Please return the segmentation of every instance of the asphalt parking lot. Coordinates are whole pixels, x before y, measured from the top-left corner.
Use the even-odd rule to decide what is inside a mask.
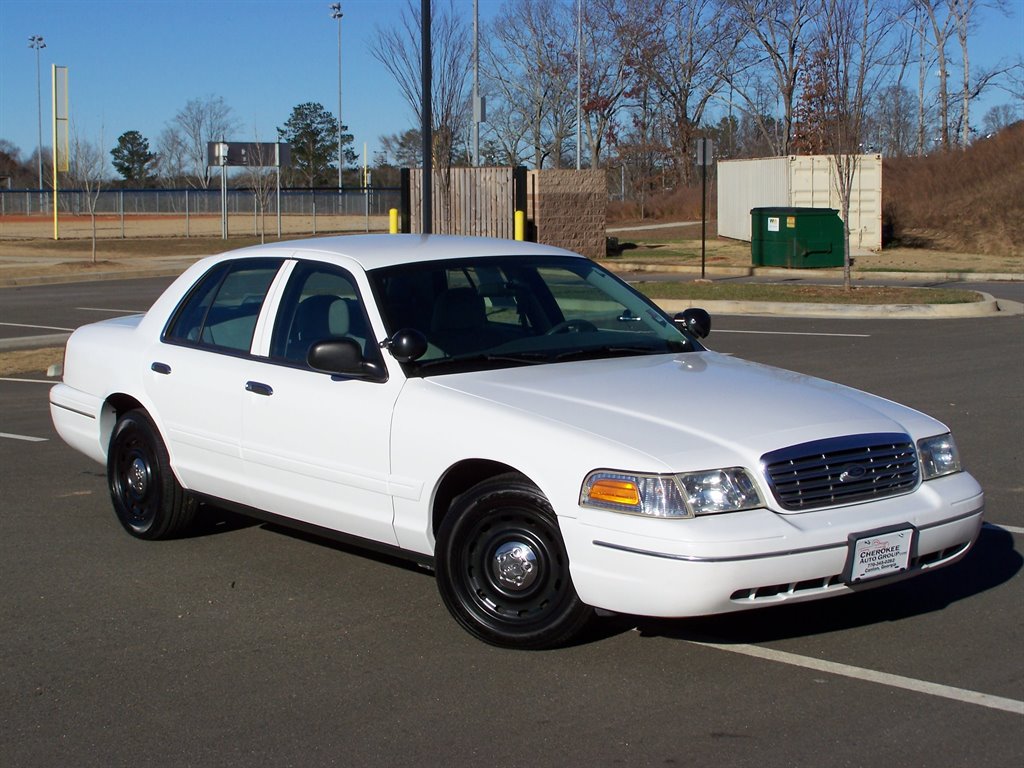
[[[1024,318],[1011,317],[933,321],[719,317],[709,340],[711,348],[859,387],[924,410],[951,426],[969,469],[986,489],[987,524],[977,546],[961,563],[918,579],[829,601],[694,621],[606,618],[574,647],[539,653],[510,652],[481,645],[458,628],[442,607],[431,575],[415,567],[225,514],[211,514],[193,537],[158,543],[136,542],[120,530],[109,505],[103,468],[65,447],[50,426],[44,375],[0,379],[0,765],[196,766],[437,765],[1019,766],[1024,758],[1024,542]],[[148,306],[168,280],[163,279],[0,290],[0,338],[65,328]]]

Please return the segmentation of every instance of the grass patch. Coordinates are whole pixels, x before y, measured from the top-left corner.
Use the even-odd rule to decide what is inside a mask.
[[[51,365],[63,363],[63,347],[54,347],[34,350],[19,350],[0,353],[0,375],[5,377],[28,374],[44,374]],[[55,384],[59,379],[54,379]]]
[[[723,300],[800,303],[820,303],[856,305],[918,304],[955,304],[976,302],[982,299],[977,292],[965,290],[886,286],[859,286],[848,291],[839,286],[758,284],[752,283],[648,282],[638,282],[633,286],[652,299]]]

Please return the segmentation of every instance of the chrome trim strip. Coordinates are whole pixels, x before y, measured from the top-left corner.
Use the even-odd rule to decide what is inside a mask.
[[[57,403],[51,400],[50,405],[91,419],[95,419],[96,415],[64,405],[60,403]]]
[[[629,553],[674,560],[689,562],[718,563],[750,561],[810,553],[836,549],[847,550],[848,543],[829,544],[812,547],[745,556],[705,557],[658,552],[620,545],[594,539],[591,544],[598,546]],[[918,531],[927,530],[963,520],[983,514],[983,510],[975,510],[959,516],[917,528]]]
[[[594,545],[635,554],[645,555],[660,558],[691,562],[702,562],[711,563],[748,561],[808,553],[833,549],[839,549],[846,550],[848,546],[846,542],[839,544],[831,544],[805,548],[746,556],[705,557],[649,551],[598,540],[593,540]]]

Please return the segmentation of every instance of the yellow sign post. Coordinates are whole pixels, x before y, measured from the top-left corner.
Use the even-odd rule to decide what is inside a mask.
[[[69,168],[69,152],[68,129],[69,116],[68,99],[68,68],[64,66],[52,65],[53,142],[53,208],[54,240],[59,240],[58,191],[58,171],[68,172]]]

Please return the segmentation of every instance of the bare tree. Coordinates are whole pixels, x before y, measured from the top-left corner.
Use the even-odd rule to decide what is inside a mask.
[[[806,54],[811,0],[730,0],[731,13],[745,33],[744,44],[731,64],[725,68],[724,74],[745,106],[743,111],[752,118],[775,155],[789,155],[792,136],[797,85]],[[764,79],[760,74],[766,70],[770,73],[769,81],[780,103],[782,130],[776,133],[777,121],[769,118],[763,102]]]
[[[456,159],[456,148],[468,135],[470,113],[469,84],[471,38],[465,20],[459,15],[453,0],[448,0],[447,7],[440,13],[435,12],[435,2],[431,0],[431,48],[433,57],[431,90],[432,142],[433,166],[440,171],[441,212],[445,221],[451,222],[451,169]],[[422,124],[421,59],[421,16],[419,3],[408,0],[394,27],[377,29],[377,37],[371,48],[371,53],[391,74],[416,117],[417,124]]]
[[[188,151],[180,133],[172,127],[166,127],[157,139],[157,174],[164,184],[171,186],[176,186],[183,183],[188,165]]]
[[[917,99],[909,89],[897,83],[881,87],[869,105],[869,132],[867,136],[870,144],[885,156],[896,157],[904,156],[914,153],[916,146],[915,112]]]
[[[279,169],[276,168],[276,157],[271,145],[260,142],[258,133],[255,133],[253,151],[248,156],[249,165],[245,169],[245,177],[253,192],[255,212],[258,217],[258,233],[261,243],[265,243],[265,215],[270,202],[271,195],[277,189]]]
[[[671,128],[670,143],[677,179],[689,184],[693,171],[691,147],[694,139],[699,133],[707,108],[723,86],[727,62],[733,57],[741,38],[741,28],[719,0],[657,0],[649,5],[652,11],[661,6],[665,8],[661,23],[655,26],[650,36],[642,39],[643,52],[638,65],[642,77],[650,82],[660,102],[667,124]]]
[[[453,151],[457,140],[468,129],[468,81],[471,59],[469,52],[471,41],[466,23],[455,9],[454,0],[448,0],[447,7],[440,14],[435,11],[435,1],[431,1],[433,72],[431,109],[434,140],[432,151],[436,165],[450,168],[454,160]],[[422,122],[421,61],[421,19],[419,3],[408,0],[394,27],[377,28],[377,38],[372,44],[371,53],[391,74],[415,116],[418,125]]]
[[[97,239],[96,212],[98,200],[107,176],[106,154],[103,148],[103,140],[102,133],[98,143],[94,143],[82,138],[78,132],[74,130],[71,143],[68,170],[68,179],[83,192],[91,223],[91,263],[95,264],[97,255],[96,244]]]
[[[824,115],[823,133],[824,145],[831,157],[834,188],[839,198],[844,229],[844,288],[851,290],[850,206],[861,153],[868,104],[884,83],[887,67],[892,64],[894,51],[884,48],[891,43],[890,32],[897,19],[891,6],[866,0],[819,0],[819,12],[816,21],[819,51],[824,77],[821,90]]]
[[[952,0],[914,0],[924,13],[931,31],[931,37],[928,41],[934,54],[938,72],[939,83],[938,88],[938,103],[940,126],[940,144],[943,149],[949,149],[951,145],[949,126],[949,106],[948,67],[946,48],[953,30],[953,17],[948,11],[947,3]]]
[[[197,98],[189,100],[170,122],[169,129],[176,133],[192,175],[190,182],[199,188],[208,189],[213,174],[207,164],[207,144],[212,141],[223,141],[234,130],[237,124],[231,110],[222,97],[210,95],[204,98]]]
[[[633,85],[635,53],[640,47],[638,41],[645,32],[656,27],[660,17],[650,15],[652,5],[662,5],[651,0],[591,0],[583,3],[582,36],[582,90],[583,126],[590,151],[590,167],[600,168],[602,151],[606,142],[614,139],[612,133],[616,119],[625,105],[626,94]]]
[[[1002,130],[1015,122],[1019,119],[1015,109],[1009,104],[1002,104],[991,108],[986,112],[983,122],[983,130],[986,136],[990,136]]]
[[[575,127],[575,83],[576,75],[575,32],[575,12],[570,21],[566,5],[555,0],[510,0],[507,16],[500,17],[490,26],[482,48],[485,81],[488,91],[498,97],[499,104],[493,104],[489,110],[489,129],[501,146],[510,148],[509,154],[519,154],[517,148],[525,139],[529,142],[535,168],[540,168],[549,157],[555,167],[560,167],[566,144]],[[516,23],[507,23],[510,16]]]
[[[985,2],[978,0],[949,0],[949,12],[960,48],[962,59],[962,86],[958,136],[961,147],[965,147],[971,142],[971,135],[974,131],[970,124],[970,112],[971,102],[980,96],[992,81],[1004,74],[1009,67],[996,67],[976,72],[972,79],[968,44],[970,35],[975,30],[975,17],[978,7],[986,5],[1004,14],[1008,13],[1005,0],[989,0]]]

